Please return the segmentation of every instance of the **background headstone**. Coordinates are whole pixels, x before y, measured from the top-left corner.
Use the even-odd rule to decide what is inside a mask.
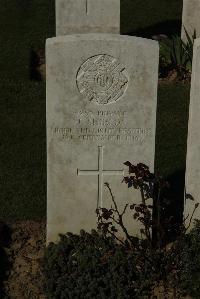
[[[200,37],[200,0],[183,0],[183,4],[182,23],[182,31],[181,35],[183,40],[186,41],[187,41],[184,28],[185,27],[187,32],[188,32],[191,37],[194,33],[195,28],[196,29],[197,37]]]
[[[186,167],[186,194],[190,194],[194,197],[195,201],[186,198],[185,207],[185,216],[189,215],[191,216],[194,206],[195,202],[200,202],[200,39],[196,39],[194,45],[193,63],[192,70],[191,90],[190,97],[189,119],[188,130],[187,152]],[[196,217],[199,218],[200,214],[199,207],[194,218]]]
[[[134,163],[144,162],[153,170],[154,162],[158,71],[159,48],[156,41],[133,37],[101,34],[89,34],[87,35],[71,35],[48,39],[46,47],[47,63],[47,131],[48,175],[47,241],[55,241],[60,233],[73,232],[78,234],[81,228],[89,231],[96,226],[96,216],[95,211],[98,206],[111,207],[111,199],[108,191],[104,186],[105,182],[109,182],[121,212],[126,204],[141,201],[138,190],[128,189],[126,184],[122,182],[124,171],[128,168],[122,164],[128,160]],[[125,222],[131,233],[139,233],[140,226],[130,217],[130,211]]]
[[[120,0],[56,0],[56,36],[63,35],[81,33],[120,33]]]

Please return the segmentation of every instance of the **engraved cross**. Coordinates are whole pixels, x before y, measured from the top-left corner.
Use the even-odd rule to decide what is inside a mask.
[[[98,177],[98,193],[97,204],[97,208],[100,207],[102,207],[103,193],[104,176],[107,175],[119,175],[123,176],[124,175],[124,171],[122,170],[104,170],[103,164],[104,160],[104,146],[99,146],[98,149],[98,169],[96,170],[81,170],[77,169],[77,175],[90,175],[94,176],[97,175]]]

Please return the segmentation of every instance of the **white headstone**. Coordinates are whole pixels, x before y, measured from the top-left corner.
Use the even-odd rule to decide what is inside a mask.
[[[194,32],[195,29],[198,37],[200,37],[200,0],[183,0],[183,4],[182,23],[182,31],[181,35],[183,40],[186,41],[188,41],[187,40],[184,28],[184,26],[186,30],[190,36],[191,37],[193,36]]]
[[[104,183],[109,182],[121,212],[126,204],[141,201],[138,191],[128,187],[122,182],[124,171],[127,167],[122,164],[128,160],[134,163],[144,162],[153,170],[154,164],[156,116],[157,96],[158,66],[159,52],[158,43],[154,41],[140,38],[116,35],[97,34],[62,36],[47,40],[46,50],[47,66],[47,138],[48,172],[47,241],[56,241],[59,233],[70,231],[78,234],[81,228],[89,231],[96,226],[96,208],[100,206],[111,207],[111,199],[108,191]],[[125,221],[131,233],[139,233],[139,224],[127,217]]]
[[[120,33],[120,0],[56,0],[56,36],[71,34],[82,33]]]
[[[189,121],[188,128],[187,154],[186,165],[186,194],[190,194],[194,197],[195,201],[186,198],[185,207],[185,216],[189,215],[191,216],[194,208],[194,204],[198,202],[200,203],[200,39],[196,39],[194,45],[193,63],[192,72],[191,90],[190,97]],[[200,212],[199,208],[194,216],[195,217],[200,218]]]

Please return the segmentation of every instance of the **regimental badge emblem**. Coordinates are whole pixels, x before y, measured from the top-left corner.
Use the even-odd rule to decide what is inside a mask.
[[[89,58],[81,66],[78,71],[76,81],[77,79],[77,86],[81,94],[90,101],[99,104],[110,104],[115,102],[122,98],[128,86],[128,76],[127,72],[117,59],[109,55],[104,54],[100,54]]]

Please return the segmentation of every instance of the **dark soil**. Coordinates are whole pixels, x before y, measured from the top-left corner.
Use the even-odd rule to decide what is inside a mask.
[[[6,296],[11,299],[44,299],[46,298],[43,292],[43,288],[44,278],[41,269],[41,261],[44,253],[45,243],[45,237],[46,231],[45,226],[45,222],[26,221],[22,221],[9,225],[12,231],[11,236],[11,244],[9,249],[6,249],[8,259],[11,264],[11,268],[8,274],[8,279],[4,282]]]
[[[159,83],[180,83],[178,82],[185,84],[189,84],[191,81],[191,72],[180,68],[180,70],[176,70],[175,68],[168,68],[163,72],[165,73],[163,77],[162,74],[159,78]]]

